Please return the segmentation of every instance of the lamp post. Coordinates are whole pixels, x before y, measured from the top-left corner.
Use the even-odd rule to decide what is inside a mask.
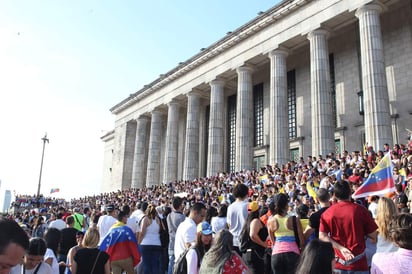
[[[47,137],[47,133],[45,133],[45,136],[40,140],[43,140],[43,147],[41,161],[40,172],[38,185],[37,196],[38,197],[40,196],[41,180],[43,164],[44,154],[45,146],[46,142],[49,143],[49,139]]]

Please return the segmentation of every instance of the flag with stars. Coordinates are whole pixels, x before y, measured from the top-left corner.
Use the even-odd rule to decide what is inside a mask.
[[[111,228],[105,237],[100,246],[100,250],[104,251],[110,255],[110,261],[123,260],[132,257],[133,259],[133,267],[137,266],[141,259],[141,255],[138,249],[138,243],[135,235],[131,229],[122,222],[116,222]]]
[[[395,190],[394,180],[393,175],[393,167],[390,156],[390,153],[387,153],[378,164],[374,167],[369,176],[365,181],[355,192],[352,196],[354,199],[359,198],[375,195],[382,195]]]

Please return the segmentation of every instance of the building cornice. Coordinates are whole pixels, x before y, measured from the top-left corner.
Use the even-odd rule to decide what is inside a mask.
[[[207,48],[202,49],[201,51],[184,62],[179,63],[179,65],[166,73],[161,75],[155,80],[142,88],[111,108],[110,110],[113,114],[117,114],[150,94],[154,92],[190,71],[198,67],[209,60],[229,49],[275,22],[301,7],[314,0],[283,0],[283,1],[271,8],[265,12],[261,12],[257,17],[232,32],[228,32],[226,36],[211,45]]]

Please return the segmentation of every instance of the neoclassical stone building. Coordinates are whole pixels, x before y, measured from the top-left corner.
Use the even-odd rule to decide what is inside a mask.
[[[309,155],[323,155],[333,152],[360,150],[365,142],[380,150],[384,143],[406,143],[406,128],[412,128],[412,0],[285,0],[280,3],[224,37],[158,78],[111,108],[116,118],[114,130],[101,137],[105,144],[105,153],[102,191],[154,185],[179,179],[193,179],[200,176],[209,176],[221,171],[233,171],[288,161]]]

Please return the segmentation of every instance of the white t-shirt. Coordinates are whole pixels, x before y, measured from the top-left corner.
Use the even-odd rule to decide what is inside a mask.
[[[98,221],[97,227],[99,231],[100,237],[99,245],[101,244],[104,238],[109,231],[110,229],[117,220],[113,217],[109,215],[103,215],[105,216],[101,216]]]
[[[53,273],[59,273],[59,265],[57,261],[57,259],[54,253],[51,249],[47,248],[46,252],[44,256],[44,260],[45,262],[48,258],[52,258],[53,259],[51,268],[52,266]]]
[[[55,274],[52,269],[51,266],[44,262],[42,262],[37,274]],[[12,268],[11,269],[10,274],[21,274],[23,269],[23,265],[19,265],[21,264],[17,265]],[[33,274],[35,271],[37,267],[37,265],[35,268],[28,270],[27,268],[24,273],[27,274]]]
[[[49,228],[55,228],[59,230],[61,230],[65,228],[66,228],[66,223],[61,219],[57,219],[51,222],[50,223],[48,227]]]
[[[371,203],[368,208],[368,210],[372,213],[372,217],[375,219],[376,218],[378,205],[376,202],[371,202]]]
[[[221,230],[225,229],[227,225],[227,221],[226,217],[212,217],[211,222],[211,224],[213,232],[217,233],[218,232]]]
[[[184,251],[186,248],[186,243],[190,243],[192,244],[195,242],[196,238],[196,224],[193,219],[192,219],[188,217],[178,226],[176,233],[174,251],[175,256],[176,260],[177,260]]]
[[[138,232],[140,232],[140,228],[137,222],[137,218],[134,216],[130,216],[127,220],[127,221],[126,225],[136,234]]]
[[[240,244],[239,240],[239,236],[248,215],[247,206],[249,201],[245,200],[243,201],[236,201],[230,205],[229,206],[227,212],[227,222],[230,227],[229,231],[232,233],[233,237],[233,245],[237,247],[239,247]]]
[[[198,258],[196,250],[195,250],[192,248],[190,248],[186,255],[187,265],[187,273],[196,274],[198,274]]]

